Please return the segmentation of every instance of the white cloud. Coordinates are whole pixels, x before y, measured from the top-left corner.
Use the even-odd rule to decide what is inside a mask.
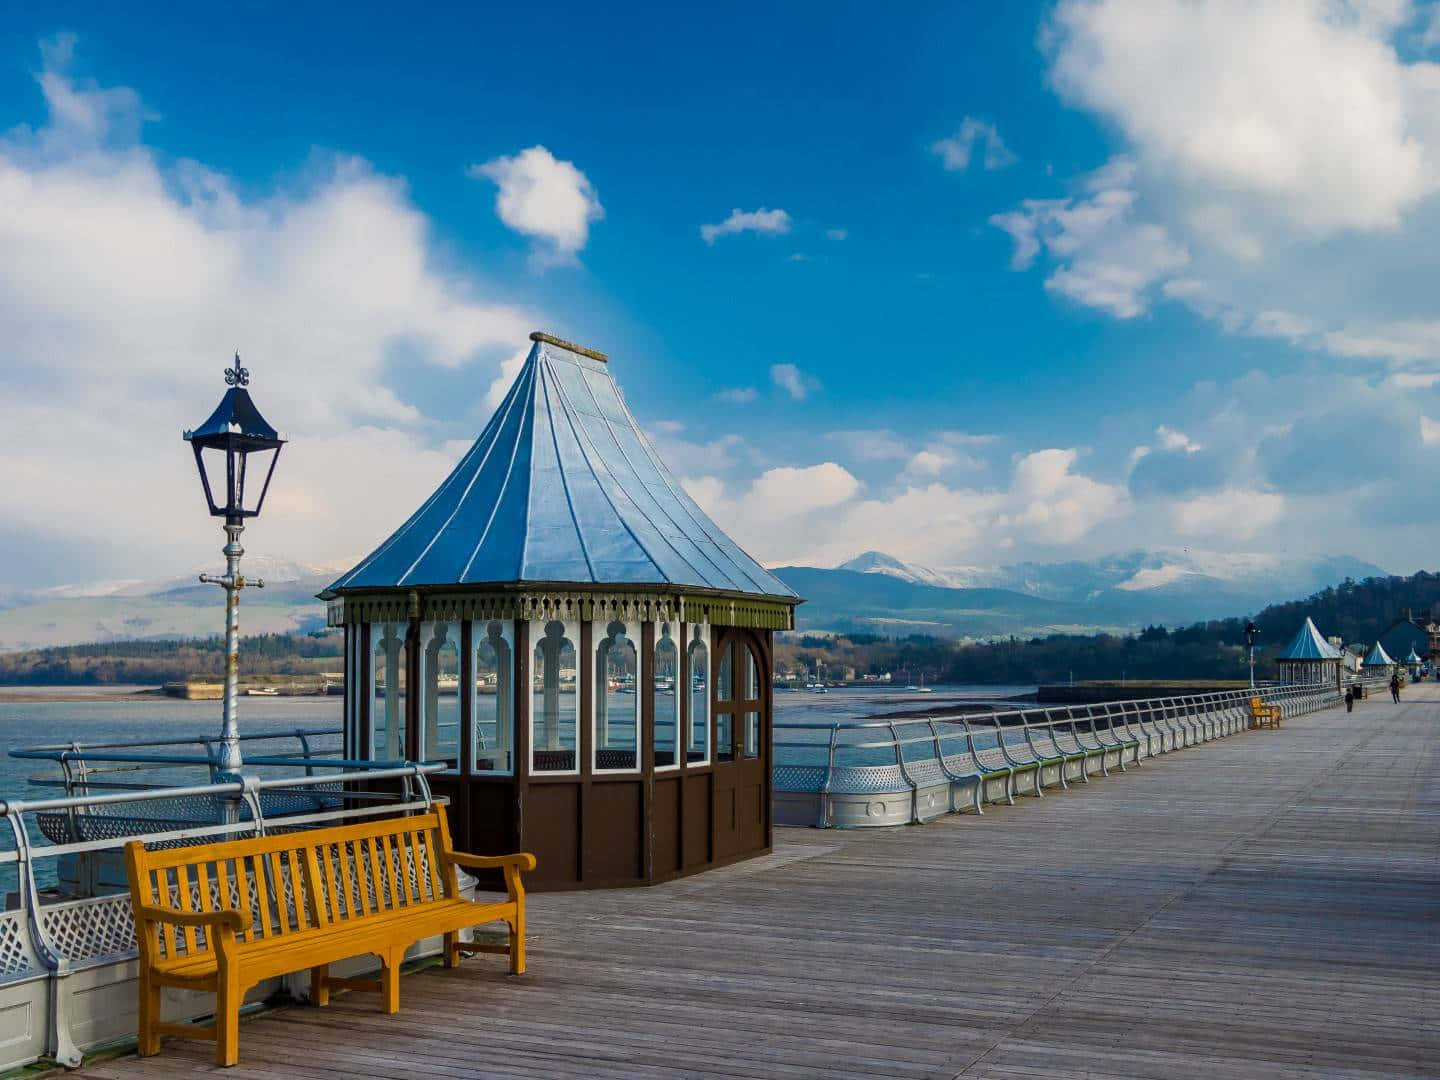
[[[1228,489],[1195,496],[1174,502],[1172,509],[1174,527],[1182,540],[1194,537],[1235,541],[1247,541],[1279,522],[1284,514],[1286,503],[1285,497],[1279,494],[1243,489]]]
[[[784,363],[771,365],[770,372],[772,382],[787,393],[795,400],[803,400],[821,387],[819,380],[801,370],[793,364]]]
[[[1010,235],[1015,244],[1010,266],[1018,271],[1029,268],[1044,248],[1057,264],[1045,281],[1046,288],[1082,304],[1109,312],[1119,318],[1132,318],[1147,311],[1154,289],[1189,264],[1189,251],[1172,240],[1164,227],[1132,220],[1137,193],[1128,186],[1134,178],[1134,163],[1121,155],[1079,181],[1082,194],[1063,199],[1025,200],[1017,210],[992,215],[990,223]]]
[[[927,450],[920,450],[910,458],[907,467],[907,471],[918,476],[936,476],[955,463],[955,456],[950,452],[943,450]]]
[[[835,241],[845,241],[848,237],[848,230],[843,228],[831,228],[826,230],[826,237]]]
[[[1203,448],[1183,432],[1163,425],[1156,427],[1156,436],[1162,448],[1168,451],[1182,451],[1192,454],[1199,451]]]
[[[832,461],[807,467],[783,467],[768,469],[757,478],[746,500],[757,501],[770,515],[792,516],[835,505],[849,500],[859,489],[859,481],[843,467]]]
[[[767,235],[782,235],[790,232],[792,224],[789,214],[781,209],[772,210],[761,208],[754,211],[743,211],[735,207],[727,219],[718,224],[705,224],[700,227],[700,233],[706,244],[713,245],[718,238],[750,231]]]
[[[1423,446],[1431,446],[1440,445],[1440,421],[1423,415],[1420,419],[1420,435]]]
[[[202,420],[223,392],[221,372],[238,346],[260,408],[291,440],[280,461],[266,514],[247,531],[246,548],[329,566],[366,551],[416,508],[416,493],[430,490],[453,464],[452,431],[421,413],[387,375],[396,350],[403,350],[417,378],[428,373],[466,380],[477,398],[537,320],[534,314],[490,298],[482,282],[440,268],[430,254],[430,222],[407,200],[404,185],[354,158],[316,156],[306,186],[249,194],[224,175],[192,162],[175,165],[134,140],[145,114],[138,93],[83,84],[70,73],[70,47],[48,49],[39,82],[51,114],[40,130],[15,129],[0,139],[0,322],[7,334],[0,374],[0,476],[0,521],[60,546],[105,521],[103,538],[139,578],[217,560],[218,532],[198,508],[198,485],[179,431]],[[55,572],[83,580],[88,568],[57,562]]]
[[[721,389],[716,395],[718,400],[732,404],[746,404],[752,402],[758,398],[758,392],[755,387],[746,386]]]
[[[931,145],[931,152],[941,159],[943,167],[948,171],[967,171],[971,163],[977,146],[983,146],[981,161],[984,170],[996,170],[1014,164],[1019,159],[1004,143],[995,126],[971,116],[965,116],[956,135],[938,140]]]
[[[793,252],[787,256],[787,261],[792,262],[807,262],[812,260],[812,256],[802,252]]]
[[[1100,113],[1120,127],[1145,160],[1197,191],[1234,193],[1249,212],[1281,218],[1298,230],[1321,234],[1339,229],[1389,229],[1440,185],[1436,154],[1440,128],[1440,68],[1428,62],[1403,60],[1390,40],[1411,15],[1407,4],[1378,5],[1314,0],[1154,0],[1141,4],[1112,0],[1061,0],[1043,34],[1053,83],[1066,100]]]
[[[544,146],[536,145],[513,156],[501,156],[481,164],[472,165],[467,171],[471,177],[489,179],[497,185],[496,213],[506,226],[539,242],[534,257],[538,265],[574,264],[588,239],[590,225],[604,217],[604,211],[588,178],[572,162],[559,160]]]

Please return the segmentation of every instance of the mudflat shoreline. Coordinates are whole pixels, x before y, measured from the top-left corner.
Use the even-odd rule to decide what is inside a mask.
[[[0,686],[0,703],[25,703],[54,702],[58,703],[148,701],[166,698],[161,687],[111,686],[17,686]]]

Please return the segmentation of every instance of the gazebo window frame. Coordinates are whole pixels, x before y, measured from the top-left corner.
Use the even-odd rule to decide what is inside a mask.
[[[419,760],[446,760],[446,773],[458,773],[460,769],[463,738],[463,717],[459,677],[462,671],[461,622],[437,619],[420,623],[419,654],[420,665]],[[440,675],[439,654],[445,648],[453,649],[455,673],[457,681],[454,698],[454,740],[453,753],[444,753],[438,745],[432,746],[430,736],[432,726],[435,731],[435,744],[440,743],[439,718],[443,714],[439,680]]]
[[[470,675],[470,757],[470,775],[489,777],[514,776],[516,769],[516,678],[517,658],[515,622],[508,619],[475,620],[471,623],[469,667]],[[478,668],[478,654],[482,645],[491,644],[490,629],[491,625],[499,625],[499,641],[506,646],[505,654],[496,649],[496,691],[495,696],[496,746],[488,749],[481,746],[482,733]],[[508,766],[497,769],[483,769],[477,766],[483,755],[491,754],[504,749],[508,757]]]
[[[652,702],[650,732],[651,759],[655,773],[668,772],[680,769],[687,753],[685,742],[686,724],[683,702],[686,691],[684,655],[685,642],[679,639],[680,622],[666,620],[655,623],[655,631],[652,666],[658,673],[663,642],[669,644],[668,652],[673,653],[673,709],[671,715],[664,717],[664,724],[669,726],[673,758],[671,764],[661,764],[659,760],[662,719],[661,699],[655,686],[657,675],[653,674],[644,692],[649,693]]]
[[[582,651],[581,624],[577,620],[540,619],[530,621],[527,647],[530,653],[531,673],[525,692],[529,694],[528,773],[536,777],[574,776],[580,773],[582,743],[581,728],[581,688],[585,667]],[[540,752],[566,748],[542,747],[540,741],[541,710],[535,709],[536,679],[540,679],[542,693],[545,674],[535,657],[547,635],[547,629],[551,623],[558,623],[562,628],[561,640],[570,644],[575,660],[575,680],[574,705],[571,713],[574,739],[572,767],[563,769],[537,767],[536,755]],[[556,663],[557,696],[559,692],[560,657],[557,649]],[[563,735],[563,729],[557,732],[557,739]],[[560,724],[561,716],[557,713],[556,722]]]
[[[369,698],[369,761],[405,760],[407,710],[409,647],[407,623],[399,621],[383,621],[370,624],[369,664],[365,690]],[[381,668],[375,659],[384,649],[384,697],[377,702],[376,691],[382,684],[379,677]],[[399,754],[391,755],[386,752],[398,740]],[[378,737],[383,727],[385,735],[384,746]],[[394,644],[392,663],[391,649],[386,646]],[[397,722],[390,724],[392,714]],[[391,680],[392,668],[396,679]]]
[[[711,665],[714,655],[712,627],[707,623],[686,623],[683,656],[683,672],[686,690],[686,704],[683,714],[685,728],[683,744],[685,769],[698,769],[710,766],[713,760],[714,733],[713,728],[713,712],[710,701],[712,677]],[[695,664],[694,648],[697,644],[704,648],[705,657],[699,668],[704,680],[698,691],[694,686]],[[690,756],[694,749],[693,739],[697,732],[703,735],[704,741],[701,755],[693,760]],[[694,711],[697,702],[704,712],[697,720]]]
[[[590,770],[593,775],[615,775],[639,773],[642,769],[643,697],[646,685],[646,670],[641,642],[642,623],[620,620],[593,620],[591,624],[590,666],[593,683],[590,699],[589,731],[590,735]],[[608,720],[608,707],[606,683],[608,676],[601,658],[606,655],[616,627],[623,628],[618,631],[634,654],[635,680],[633,699],[634,725],[631,747],[601,746],[601,723]],[[601,753],[606,750],[626,751],[633,748],[634,764],[617,768],[602,768],[599,763]]]

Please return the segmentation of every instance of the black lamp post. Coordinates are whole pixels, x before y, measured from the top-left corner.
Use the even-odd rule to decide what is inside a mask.
[[[228,388],[217,408],[199,428],[185,431],[183,438],[191,444],[211,515],[224,518],[226,570],[224,576],[200,575],[200,582],[219,585],[226,590],[226,655],[220,772],[236,773],[242,765],[236,713],[238,690],[238,603],[240,590],[248,585],[263,587],[262,580],[247,581],[238,571],[243,549],[239,543],[245,519],[259,516],[284,439],[265,421],[248,394],[249,372],[242,366],[237,352],[234,365],[224,371]]]
[[[1254,666],[1254,652],[1259,633],[1259,629],[1253,621],[1247,621],[1244,631],[1245,640],[1248,647],[1249,661],[1249,685],[1251,689],[1255,689]]]

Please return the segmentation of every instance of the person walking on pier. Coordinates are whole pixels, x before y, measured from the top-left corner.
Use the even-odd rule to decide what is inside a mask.
[[[1345,692],[1344,699],[1347,713],[1353,712],[1355,694],[1353,686],[1348,686]]]
[[[1394,703],[1398,704],[1400,699],[1400,680],[1398,672],[1392,673],[1389,685],[1390,690]]]

